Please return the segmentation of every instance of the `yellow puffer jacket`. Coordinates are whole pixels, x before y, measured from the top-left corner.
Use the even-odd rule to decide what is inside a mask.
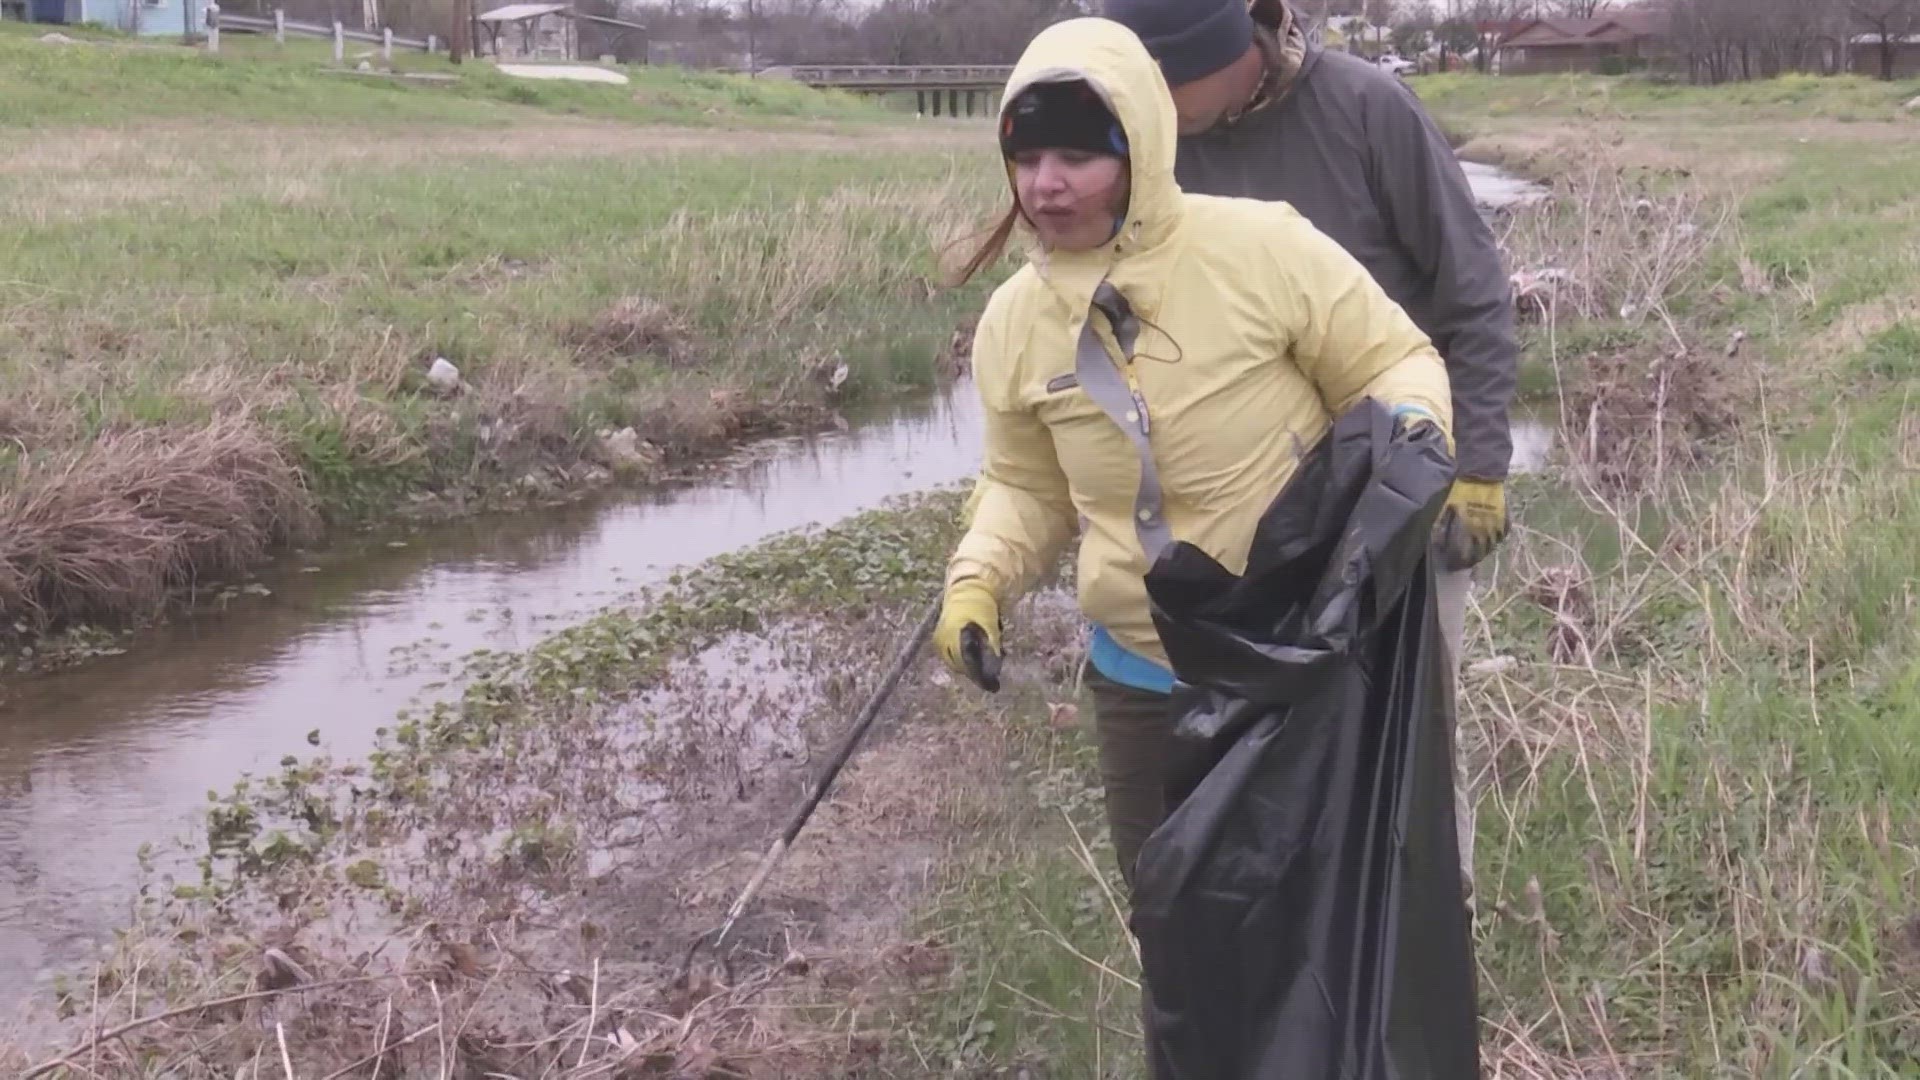
[[[1039,253],[992,296],[977,328],[972,363],[986,418],[986,448],[968,532],[949,563],[948,581],[981,578],[1007,606],[1049,569],[1084,520],[1077,576],[1081,611],[1127,648],[1165,665],[1146,599],[1144,577],[1160,547],[1175,540],[1192,542],[1235,572],[1243,571],[1257,521],[1334,418],[1368,395],[1391,408],[1417,408],[1452,430],[1447,374],[1428,339],[1351,256],[1286,204],[1184,194],[1173,177],[1177,122],[1162,73],[1134,34],[1115,22],[1087,17],[1054,25],[1033,40],[1008,83],[1004,101],[1036,82],[1083,78],[1101,92],[1125,128],[1131,148],[1132,192],[1127,219],[1115,240],[1089,253]],[[1098,289],[1103,306],[1083,339]]]

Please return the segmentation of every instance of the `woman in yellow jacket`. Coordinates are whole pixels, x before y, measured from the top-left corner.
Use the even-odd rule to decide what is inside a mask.
[[[935,644],[949,665],[994,690],[1002,612],[1051,567],[1080,526],[1078,602],[1093,626],[1090,678],[1110,826],[1125,876],[1145,839],[1170,810],[1163,784],[1177,754],[1167,702],[1174,679],[1151,619],[1143,578],[1160,551],[1176,540],[1194,543],[1235,573],[1244,570],[1256,523],[1336,416],[1370,396],[1408,423],[1429,423],[1450,431],[1449,378],[1429,340],[1350,255],[1286,204],[1186,195],[1174,178],[1176,116],[1166,83],[1139,39],[1118,23],[1088,17],[1055,24],[1033,40],[1008,83],[998,131],[1015,203],[965,272],[991,262],[1017,228],[1037,242],[1030,262],[992,295],[975,333],[973,367],[985,414],[985,452],[967,533],[952,556]]]

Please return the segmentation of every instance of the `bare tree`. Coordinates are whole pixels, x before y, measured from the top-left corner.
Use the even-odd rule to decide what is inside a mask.
[[[837,63],[861,59],[857,39],[858,27],[846,0],[755,0],[754,7],[758,22],[755,46],[772,64]]]
[[[945,60],[963,63],[1014,63],[1028,43],[1040,30],[1053,23],[1082,13],[1083,7],[1075,0],[939,0],[935,6],[935,19],[944,29]]]
[[[1436,22],[1432,0],[1402,0],[1398,21],[1393,28],[1393,47],[1400,56],[1409,58],[1425,55],[1433,44]]]
[[[1740,57],[1742,46],[1748,44],[1744,0],[1676,0],[1671,13],[1670,33],[1687,64],[1690,81],[1715,84],[1748,76],[1743,72]]]
[[[1365,18],[1372,31],[1373,40],[1371,51],[1376,54],[1383,52],[1386,39],[1391,27],[1395,24],[1399,9],[1398,0],[1366,0],[1364,7]]]
[[[1547,0],[1545,11],[1550,15],[1567,18],[1589,20],[1596,18],[1613,7],[1612,0]]]
[[[1895,0],[1672,0],[1670,34],[1694,81],[1710,83],[1772,77],[1792,70],[1833,74],[1844,68],[1854,6],[1891,4]],[[1902,3],[1920,6],[1920,0],[1898,0]]]
[[[1851,21],[1846,4],[1838,0],[1761,0],[1751,23],[1751,32],[1761,56],[1761,75],[1771,76],[1790,71],[1836,74],[1845,67]]]
[[[1899,43],[1920,29],[1920,0],[1852,0],[1850,5],[1852,16],[1878,46],[1881,79],[1891,81],[1895,75],[1895,62]]]
[[[1478,68],[1483,72],[1491,72],[1494,53],[1501,41],[1525,20],[1534,16],[1537,9],[1536,0],[1466,0],[1460,4],[1458,17],[1472,28]]]

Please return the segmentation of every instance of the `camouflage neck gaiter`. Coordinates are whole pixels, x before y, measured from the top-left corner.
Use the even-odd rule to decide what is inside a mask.
[[[1286,0],[1250,0],[1249,6],[1255,25],[1255,41],[1263,56],[1265,71],[1261,85],[1247,105],[1228,118],[1228,125],[1284,99],[1303,67],[1307,49],[1305,33]]]

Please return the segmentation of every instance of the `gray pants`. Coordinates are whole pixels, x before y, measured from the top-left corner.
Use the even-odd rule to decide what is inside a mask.
[[[1133,882],[1134,862],[1146,839],[1177,806],[1181,793],[1168,791],[1167,779],[1182,773],[1183,755],[1192,753],[1175,736],[1166,696],[1121,686],[1089,670],[1087,680],[1093,699],[1106,811],[1120,869],[1130,889]],[[1471,571],[1441,572],[1436,574],[1436,604],[1452,683],[1457,684]],[[1456,740],[1455,761],[1456,825],[1464,885],[1471,905],[1475,816],[1472,793]]]

